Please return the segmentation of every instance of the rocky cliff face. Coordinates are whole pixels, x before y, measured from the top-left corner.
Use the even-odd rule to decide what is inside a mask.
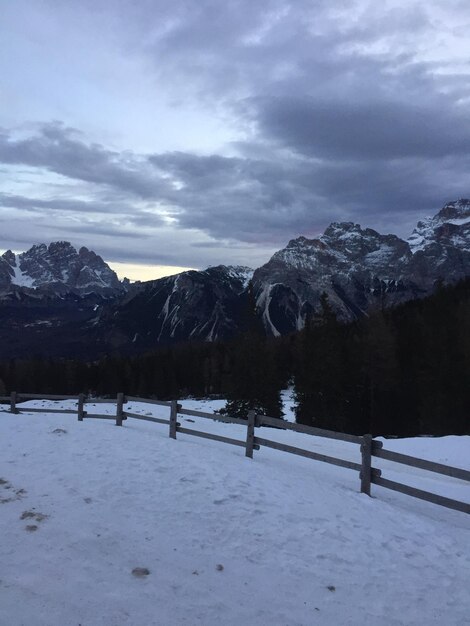
[[[254,273],[253,282],[257,298],[257,306],[268,333],[274,335],[284,334],[303,327],[306,316],[318,310],[321,293],[326,292],[333,307],[341,319],[350,320],[367,314],[379,307],[396,305],[407,300],[430,293],[438,281],[454,282],[470,274],[470,200],[461,200],[447,204],[435,217],[418,223],[409,240],[405,241],[394,235],[382,235],[371,229],[364,229],[352,222],[331,224],[319,239],[299,238],[291,241],[286,248],[274,254],[270,261]]]
[[[470,200],[462,199],[445,205],[434,217],[419,222],[408,240],[413,257],[410,269],[412,278],[427,291],[433,288],[437,279],[446,282],[454,282],[470,274]]]
[[[189,340],[209,341],[231,337],[238,331],[246,303],[246,290],[253,273],[249,267],[218,266],[202,271],[189,271],[170,277],[147,282],[136,287],[135,292],[111,308],[105,309],[98,322],[108,340],[114,347],[125,346],[131,341],[133,350],[143,350],[153,348],[160,344],[166,344]]]
[[[396,302],[406,298],[405,290],[411,298],[415,295],[415,286],[407,283],[405,268],[413,256],[406,242],[393,235],[384,236],[371,229],[363,229],[354,223],[333,223],[319,239],[310,240],[303,237],[290,241],[286,248],[276,253],[269,262],[255,272],[253,279],[258,305],[268,332],[276,335],[302,328],[307,315],[318,309],[321,294],[326,291],[332,305],[342,319],[351,319],[366,314],[376,298],[379,303],[385,294]]]
[[[19,288],[40,290],[50,293],[62,294],[71,292],[83,295],[91,293],[106,295],[113,295],[122,290],[122,285],[113,270],[105,263],[101,257],[84,247],[77,251],[69,242],[53,242],[48,247],[44,244],[36,245],[23,254],[15,255],[10,249],[0,257],[0,293],[4,294],[17,291]]]

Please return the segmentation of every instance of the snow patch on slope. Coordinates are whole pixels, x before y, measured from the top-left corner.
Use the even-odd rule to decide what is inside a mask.
[[[251,268],[243,266],[227,266],[227,273],[230,277],[240,281],[245,289],[247,288],[249,283],[253,279],[254,270]]]
[[[21,271],[20,267],[17,265],[12,267],[14,272],[14,276],[12,276],[11,283],[18,286],[22,287],[33,288],[35,287],[35,283],[34,279],[30,277],[27,273]]]
[[[269,310],[272,298],[271,292],[278,283],[271,284],[267,283],[264,287],[257,299],[256,305],[257,309],[262,311],[262,316],[266,327],[269,328],[275,337],[280,336],[280,334],[278,330],[271,320]]]

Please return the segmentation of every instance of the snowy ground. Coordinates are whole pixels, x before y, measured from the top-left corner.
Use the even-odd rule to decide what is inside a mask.
[[[167,426],[128,419],[120,429],[112,421],[90,420],[79,423],[74,415],[20,414],[0,413],[0,625],[14,626],[224,625],[274,626],[345,625],[470,625],[470,516],[373,486],[373,499],[359,493],[358,473],[265,448],[255,452],[253,461],[245,458],[244,449],[180,434],[177,441],[169,439]],[[385,441],[387,448],[469,469],[470,437]],[[469,502],[470,487],[461,481],[382,462],[385,476]],[[359,446],[265,428],[262,436],[333,455],[359,461]],[[180,416],[183,425],[245,440],[245,427]],[[168,417],[168,408],[132,403],[127,410]],[[183,406],[211,412],[225,403],[187,400]],[[26,406],[73,407],[73,401],[50,403],[35,400]],[[115,405],[86,405],[89,412],[115,413]],[[132,575],[134,568],[148,568],[149,575]]]

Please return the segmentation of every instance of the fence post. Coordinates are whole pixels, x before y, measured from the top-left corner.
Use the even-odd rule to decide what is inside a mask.
[[[12,391],[11,393],[10,400],[10,409],[11,413],[15,414],[19,413],[19,412],[16,407],[17,397],[17,393],[16,391]]]
[[[245,454],[247,458],[253,458],[254,438],[255,432],[256,413],[253,409],[248,412],[247,423],[246,451]]]
[[[117,396],[116,420],[116,425],[118,426],[122,426],[123,416],[123,412],[124,394],[122,393],[118,393]]]
[[[78,421],[83,421],[84,415],[85,415],[84,406],[85,396],[82,392],[78,397],[78,407],[77,411],[78,417]]]
[[[170,438],[176,439],[177,425],[177,417],[179,405],[177,400],[171,400],[170,415],[169,434]]]
[[[371,474],[372,452],[372,434],[365,434],[361,444],[361,449],[362,463],[360,475],[361,483],[361,492],[371,496]]]

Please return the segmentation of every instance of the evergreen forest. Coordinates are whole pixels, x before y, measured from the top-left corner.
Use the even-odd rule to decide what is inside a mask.
[[[115,396],[117,392],[161,399],[212,396],[227,397],[226,411],[230,414],[245,417],[249,409],[282,419],[281,390],[291,385],[296,403],[296,420],[300,423],[348,433],[398,436],[470,434],[470,278],[452,286],[440,285],[432,296],[412,301],[395,308],[382,310],[351,323],[343,324],[338,321],[325,294],[321,300],[321,310],[310,318],[302,331],[284,337],[267,338],[255,314],[253,300],[247,313],[245,331],[235,339],[225,342],[187,343],[169,347],[161,347],[139,356],[112,355],[98,361],[54,360],[37,357],[0,363],[0,395],[16,392],[67,394],[84,393],[103,396]]]

